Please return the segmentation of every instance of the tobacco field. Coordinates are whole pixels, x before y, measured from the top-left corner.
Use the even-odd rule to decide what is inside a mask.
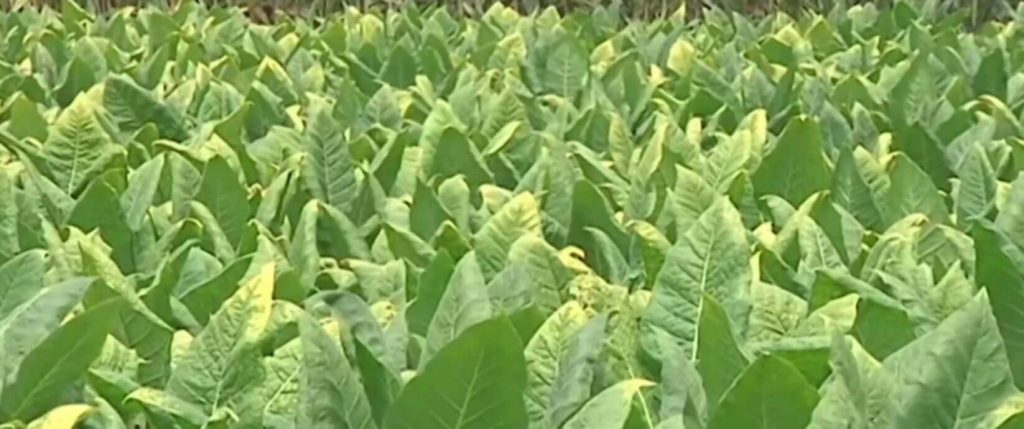
[[[428,6],[371,12],[352,9],[319,17],[282,17],[269,24],[250,21],[241,9],[184,2],[175,8],[124,8],[97,15],[66,0],[57,8],[0,11],[0,429],[136,428],[413,429],[1010,429],[1024,426],[1024,15],[974,26],[968,12],[929,15],[910,5],[837,7],[828,12],[755,18],[713,9],[687,18],[685,8],[655,20],[626,20],[609,7],[561,14],[552,7],[525,14],[499,4],[474,17]]]

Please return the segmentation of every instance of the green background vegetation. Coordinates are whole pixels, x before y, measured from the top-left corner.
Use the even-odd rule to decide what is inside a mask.
[[[619,8],[629,17],[641,19],[651,19],[665,16],[679,9],[684,3],[691,16],[697,16],[705,8],[720,8],[728,11],[757,15],[762,15],[779,11],[793,14],[801,10],[813,10],[825,13],[841,3],[848,5],[873,3],[881,7],[892,6],[893,0],[669,0],[509,0],[507,5],[525,12],[552,6],[564,11],[609,6]],[[402,7],[413,3],[420,6],[442,3],[451,9],[475,15],[481,14],[495,1],[491,0],[444,0],[440,2],[417,0],[204,0],[210,6],[231,5],[282,11],[305,16],[334,13],[352,5],[361,9]],[[938,15],[961,11],[969,13],[973,22],[1007,17],[1015,6],[1022,3],[1018,0],[910,0],[906,2],[925,15]],[[77,0],[76,2],[93,11],[104,12],[127,6],[167,6],[176,4],[178,0]],[[60,7],[61,0],[0,0],[0,4],[8,8],[25,5]]]
[[[114,4],[79,6],[69,0],[40,11],[14,0],[15,13],[0,13],[0,429],[894,429],[1024,429],[1024,10],[982,24],[982,6],[916,2],[764,17],[711,9],[702,16],[673,4],[520,13],[499,5],[476,4],[452,14],[448,7],[404,7],[367,13],[319,3],[268,24],[236,7],[195,2],[103,12]]]

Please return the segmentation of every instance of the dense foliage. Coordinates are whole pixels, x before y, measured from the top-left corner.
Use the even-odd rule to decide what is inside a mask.
[[[554,6],[562,11],[577,11],[608,7],[624,17],[635,19],[663,18],[679,9],[688,10],[691,18],[700,16],[709,8],[731,13],[760,16],[769,13],[781,12],[795,14],[805,11],[816,11],[822,13],[845,10],[845,7],[860,4],[869,4],[886,9],[898,1],[912,6],[922,16],[935,17],[961,10],[972,25],[994,19],[1004,19],[1013,14],[1013,10],[1024,4],[1023,0],[509,0],[502,3],[524,14]],[[475,16],[482,14],[493,4],[502,2],[495,0],[0,0],[0,9],[14,9],[48,7],[59,9],[65,3],[71,2],[94,13],[107,14],[125,7],[174,7],[184,2],[197,2],[213,7],[238,6],[246,8],[250,18],[261,22],[272,21],[279,15],[312,17],[329,15],[352,7],[364,10],[400,9],[411,6],[446,6],[451,13]]]
[[[927,18],[903,3],[886,10],[857,6],[823,18],[744,20],[713,12],[697,25],[675,17],[623,26],[606,9],[561,18],[553,9],[527,17],[497,5],[478,19],[455,19],[444,9],[408,9],[383,16],[352,11],[323,21],[289,21],[270,26],[252,24],[235,8],[141,9],[99,18],[66,2],[62,12],[12,12],[0,17],[0,416],[5,428],[589,428],[729,429],[738,428],[1024,428],[1024,106],[1024,30],[1015,20],[966,31],[963,14]]]

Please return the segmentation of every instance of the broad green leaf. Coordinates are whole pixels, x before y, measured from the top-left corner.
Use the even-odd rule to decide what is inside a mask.
[[[804,283],[809,284],[813,281],[813,273],[821,269],[843,270],[847,268],[841,256],[822,228],[812,218],[802,218],[794,221],[798,223],[797,230],[798,242],[800,250],[800,260],[797,274]]]
[[[1024,302],[1024,270],[1021,265],[1024,260],[1024,252],[1014,246],[1008,239],[992,228],[991,224],[980,224],[975,227],[973,235],[975,250],[977,255],[976,280],[978,285],[986,290],[1009,360],[1014,379],[1018,387],[1024,385],[1024,362],[1021,357],[1024,353],[1024,316],[1021,312],[1020,302]]]
[[[655,285],[651,302],[644,315],[642,336],[647,344],[654,344],[656,330],[664,331],[691,356],[697,348],[698,334],[705,296],[712,296],[720,303],[734,326],[743,333],[750,306],[749,295],[751,276],[749,261],[750,253],[739,214],[725,198],[721,198],[701,215],[694,226],[670,249]]]
[[[128,186],[120,197],[120,201],[127,225],[133,231],[138,231],[142,228],[145,217],[153,204],[163,172],[166,158],[160,155],[145,163],[128,175]]]
[[[0,267],[0,320],[7,318],[19,306],[28,301],[43,288],[43,277],[45,269],[45,253],[39,249],[19,254],[6,262]]]
[[[113,336],[108,336],[99,355],[92,363],[88,371],[87,380],[91,388],[104,398],[109,398],[110,402],[117,404],[120,412],[127,412],[124,402],[129,394],[141,386],[134,380],[142,361],[135,351],[124,345]]]
[[[845,146],[840,148],[840,152],[832,178],[831,193],[833,200],[852,214],[860,222],[869,228],[876,230],[881,228],[883,220],[881,208],[881,201],[882,195],[877,194],[874,189],[870,187],[866,178],[855,158],[854,153],[850,148]]]
[[[546,238],[555,246],[565,246],[568,237],[572,216],[573,185],[577,179],[576,165],[572,159],[569,146],[566,142],[554,139],[546,139],[549,150],[544,160],[545,167],[542,206],[544,221],[543,226]]]
[[[157,330],[163,329],[170,331],[169,326],[150,310],[132,288],[131,283],[119,270],[116,264],[107,256],[96,242],[84,240],[78,242],[79,252],[82,262],[83,273],[99,278],[104,289],[94,288],[86,298],[88,302],[101,302],[109,297],[118,296],[124,299],[127,308],[139,316],[145,319],[148,325]]]
[[[527,427],[527,415],[522,395],[525,388],[526,372],[520,339],[508,318],[501,317],[480,323],[468,329],[437,353],[420,374],[411,379],[388,412],[384,427],[390,429],[411,428],[464,429],[516,429]]]
[[[0,349],[4,357],[0,372],[5,378],[13,377],[25,356],[58,327],[60,323],[74,307],[78,305],[93,282],[87,279],[74,279],[35,291],[32,296],[19,305],[9,310],[0,317]]]
[[[263,364],[266,370],[267,376],[264,386],[264,391],[266,404],[263,410],[265,421],[276,419],[284,419],[294,424],[299,398],[299,381],[302,368],[302,346],[299,339],[295,338],[274,350],[273,355],[263,358]]]
[[[714,412],[723,396],[748,364],[748,359],[744,354],[725,310],[709,293],[704,299],[703,306],[698,323],[696,348],[693,354],[683,356],[696,363],[696,370],[700,375],[706,400],[708,413]]]
[[[676,180],[672,202],[673,202],[672,211],[673,217],[676,227],[676,237],[683,237],[697,221],[700,216],[716,202],[718,194],[700,175],[683,167],[676,167]]]
[[[747,171],[747,166],[752,163],[754,146],[752,133],[747,130],[740,130],[732,136],[727,138],[722,138],[709,154],[704,165],[703,178],[712,188],[720,191],[725,190],[737,175]]]
[[[421,164],[424,169],[423,174],[427,173],[425,169],[434,165],[437,152],[442,140],[442,134],[450,127],[460,131],[465,130],[465,126],[454,113],[451,106],[446,102],[442,100],[434,104],[432,109],[422,123],[422,131],[419,142],[419,146],[422,150],[421,159]]]
[[[1013,182],[1012,188],[1005,204],[995,219],[996,226],[1020,248],[1024,248],[1024,176],[1021,176]]]
[[[983,291],[962,308],[944,321],[934,330],[918,338],[883,361],[883,367],[892,373],[897,387],[894,393],[896,403],[900,404],[893,418],[893,425],[901,427],[935,426],[961,428],[990,427],[991,420],[1004,402],[1016,393],[1005,348],[1000,337],[997,322],[992,312],[987,294]]]
[[[717,409],[712,415],[707,427],[713,429],[748,427],[786,427],[799,428],[806,427],[810,421],[812,412],[819,400],[818,394],[814,389],[794,367],[779,357],[767,356],[754,361],[739,377],[726,393]]]
[[[643,388],[653,386],[653,382],[641,379],[632,379],[620,382],[606,389],[592,398],[571,418],[561,427],[567,429],[582,429],[587,428],[610,429],[619,429],[624,427],[629,416],[633,399]]]
[[[560,305],[564,287],[574,275],[560,260],[558,252],[541,238],[533,235],[524,235],[513,243],[509,251],[509,264],[517,264],[525,270],[526,274],[530,276],[532,285],[530,289],[534,305],[545,314],[553,313]]]
[[[630,173],[629,169],[633,151],[633,144],[629,132],[623,119],[617,114],[611,112],[608,133],[609,153],[613,161],[613,165],[620,174],[625,177]]]
[[[131,132],[136,130],[149,123],[156,125],[161,137],[176,141],[184,141],[188,137],[183,118],[174,110],[167,105],[158,101],[146,90],[124,75],[112,75],[106,79],[103,89],[103,105],[112,116],[115,122],[122,131]]]
[[[924,115],[931,97],[935,96],[936,79],[930,68],[929,60],[931,55],[929,52],[919,52],[911,61],[900,64],[906,66],[903,73],[899,74],[900,78],[891,89],[891,96],[894,100],[891,106],[890,112],[896,125],[902,127],[925,120]]]
[[[572,218],[568,240],[569,244],[577,245],[586,244],[585,238],[587,234],[585,228],[589,227],[601,230],[615,243],[619,250],[625,252],[629,245],[629,237],[622,224],[617,221],[613,209],[606,198],[595,184],[587,180],[581,180],[576,183],[573,192]]]
[[[339,210],[347,215],[351,215],[358,191],[355,167],[344,128],[332,117],[332,106],[320,98],[313,98],[308,109],[305,136],[305,157],[301,176],[306,187],[312,196]]]
[[[815,409],[809,428],[851,427],[874,428],[890,427],[896,408],[893,398],[893,393],[896,388],[892,375],[853,338],[837,334],[833,336],[829,363],[833,372],[833,378],[823,388],[821,401]]]
[[[558,376],[559,360],[567,351],[571,338],[586,324],[588,317],[582,306],[574,301],[570,301],[551,314],[526,345],[524,352],[527,368],[527,388],[524,394],[532,427],[542,427],[552,399],[552,384]]]
[[[752,342],[763,342],[777,340],[787,336],[791,331],[795,330],[808,311],[808,304],[798,296],[780,287],[764,283],[757,283],[752,288],[752,308],[750,318],[750,325],[747,339]]]
[[[492,174],[484,163],[478,151],[469,138],[456,128],[448,127],[441,134],[439,143],[434,154],[433,163],[426,166],[426,177],[431,178],[438,177],[444,179],[459,175],[463,175],[471,186],[478,186],[492,181]]]
[[[261,270],[260,274],[241,287],[234,295],[225,302],[198,336],[193,340],[183,355],[177,360],[166,390],[174,396],[201,407],[209,413],[224,405],[231,395],[239,392],[237,372],[245,369],[245,365],[240,365],[240,360],[247,359],[244,355],[250,351],[270,318],[275,272],[273,264],[267,264]]]
[[[547,405],[544,423],[549,427],[559,427],[583,405],[591,397],[591,387],[598,369],[599,355],[602,351],[608,324],[608,316],[603,314],[591,319],[572,335],[559,358],[555,377],[551,382],[550,399]]]
[[[100,354],[104,340],[122,301],[114,299],[92,308],[73,318],[53,332],[27,354],[0,398],[0,409],[7,419],[16,418],[29,422],[60,403],[62,392],[85,374],[89,364]]]
[[[974,221],[985,217],[995,207],[996,181],[996,176],[987,156],[979,146],[967,152],[959,172],[959,184],[957,188],[956,203],[957,222],[961,225],[968,226]]]
[[[470,200],[470,189],[465,179],[460,176],[456,176],[443,181],[439,186],[437,192],[437,198],[439,202],[452,217],[456,226],[465,234],[468,234],[470,230],[470,215],[472,208]]]
[[[6,174],[0,174],[0,198],[8,202],[0,208],[0,260],[5,262],[15,256],[21,248],[19,241],[19,210],[16,197],[16,191],[12,178]]]
[[[324,216],[320,217],[318,225],[323,229],[318,230],[318,234],[323,234],[329,237],[328,244],[323,250],[325,255],[337,258],[355,258],[368,259],[370,252],[365,240],[361,237],[361,232],[356,224],[342,212],[334,207],[321,202],[320,211]]]
[[[214,255],[219,261],[226,262],[232,260],[237,255],[230,241],[217,219],[207,206],[202,203],[194,201],[188,203],[188,214],[191,219],[195,219],[196,223],[201,226],[201,244],[204,249]]]
[[[289,262],[297,271],[299,283],[307,290],[312,290],[317,277],[320,271],[320,255],[318,247],[318,219],[320,215],[321,202],[312,200],[304,205],[295,226],[288,255]]]
[[[1008,81],[1006,60],[1004,50],[999,48],[993,50],[983,59],[980,62],[977,73],[972,82],[972,86],[975,92],[980,95],[984,94],[1004,98],[1007,90],[1007,81]]]
[[[863,299],[858,302],[857,315],[851,331],[859,342],[874,356],[885,358],[900,349],[915,338],[912,324],[907,313],[899,303],[884,296],[888,299]],[[865,285],[868,290],[875,289],[869,285]]]
[[[948,213],[942,198],[929,177],[908,157],[898,154],[890,163],[888,167],[892,184],[884,198],[883,213],[888,224],[892,224],[911,214],[919,213],[925,215],[930,220],[936,223],[948,223]]]
[[[518,195],[503,205],[487,222],[477,233],[473,239],[480,268],[486,280],[492,279],[505,265],[508,258],[508,254],[513,245],[520,237],[528,235],[542,236],[541,223],[541,213],[537,201],[531,193],[524,193]]]
[[[589,60],[586,53],[574,37],[566,35],[555,42],[553,47],[549,48],[548,55],[543,70],[543,81],[546,89],[565,98],[570,99],[580,91],[586,81],[589,68]]]
[[[12,136],[23,139],[29,137],[35,138],[36,140],[45,141],[47,136],[47,120],[40,113],[35,103],[23,94],[19,94],[11,101],[8,109],[10,116],[9,130]]]
[[[425,348],[422,353],[420,366],[427,364],[448,344],[472,326],[491,318],[493,312],[489,299],[485,281],[474,251],[465,255],[455,267],[427,329]]]
[[[125,401],[140,403],[145,408],[172,416],[180,422],[183,422],[194,427],[200,427],[208,421],[209,417],[200,406],[183,400],[173,396],[164,391],[151,388],[141,388],[131,393]]]
[[[403,289],[407,276],[407,271],[405,263],[401,261],[393,261],[380,265],[354,259],[348,261],[347,269],[352,271],[356,276],[359,282],[362,296],[369,302],[373,302],[388,299]]]
[[[227,239],[229,244],[234,247],[239,241],[251,212],[245,189],[239,181],[239,176],[230,166],[226,160],[220,157],[215,157],[207,162],[198,190],[195,195],[195,200],[201,203],[207,208]]]
[[[126,303],[118,311],[112,334],[123,343],[130,345],[145,361],[145,367],[139,371],[139,377],[142,384],[161,382],[167,378],[167,350],[172,332],[171,327],[146,305],[142,298],[136,293],[130,280],[121,273],[116,265],[102,250],[97,243],[85,239],[77,242],[83,273],[97,277],[100,281],[89,292],[85,298],[86,309],[118,296]]]
[[[110,175],[93,181],[85,190],[69,215],[68,223],[79,228],[84,232],[98,230],[103,241],[113,248],[111,249],[112,257],[121,269],[127,271],[135,271],[138,254],[145,251],[140,239],[140,234],[136,234],[131,231],[121,210],[117,194],[119,190],[106,180]]]
[[[446,251],[440,251],[420,275],[417,282],[417,288],[415,299],[410,304],[405,314],[409,327],[410,332],[420,335],[425,335],[452,276],[455,269],[455,263]]]
[[[683,425],[683,420],[694,422],[700,426],[705,425],[707,420],[707,397],[700,374],[694,364],[688,356],[684,356],[678,347],[668,343],[667,347],[672,351],[673,358],[665,360],[662,365],[660,389],[661,397],[661,406],[659,413],[663,419],[670,420],[675,416],[680,419],[679,424]],[[739,368],[741,372],[743,367]]]
[[[227,266],[213,277],[199,284],[191,285],[186,289],[181,290],[176,296],[184,306],[188,308],[189,315],[204,326],[208,323],[209,319],[221,306],[231,296],[239,289],[241,283],[247,280],[246,273],[253,268],[259,269],[262,267],[253,265],[260,262],[248,257],[238,259]]]
[[[102,171],[118,151],[111,138],[100,124],[98,116],[104,111],[91,93],[83,93],[74,99],[70,106],[62,111],[53,125],[47,141],[43,146],[42,156],[46,163],[46,169],[56,185],[67,194],[76,195],[88,183]]]
[[[417,181],[412,204],[410,208],[410,230],[422,239],[426,240],[432,237],[443,222],[451,217],[441,202],[437,193],[423,182]]]
[[[816,120],[805,117],[797,117],[790,121],[774,146],[765,156],[752,178],[757,195],[775,194],[782,197],[793,204],[798,204],[814,193],[830,186],[831,171],[824,157],[820,126]]]
[[[525,107],[518,97],[515,91],[511,88],[506,88],[499,93],[493,100],[483,120],[482,129],[483,135],[494,136],[498,135],[500,130],[505,129],[516,123],[526,119]],[[518,124],[514,127],[518,128]]]
[[[302,363],[299,378],[299,408],[297,425],[301,427],[318,428],[375,428],[370,411],[370,406],[355,371],[350,365],[343,353],[337,339],[332,338],[315,320],[307,316],[299,318],[300,337],[302,346]]]
[[[391,52],[391,53],[380,72],[382,80],[396,87],[405,87],[409,86],[413,83],[417,66],[415,58],[399,43]]]
[[[407,348],[405,326],[395,315],[394,306],[402,304],[389,301],[378,301],[371,306],[356,295],[345,292],[340,292],[335,295],[324,294],[331,299],[331,311],[334,317],[343,323],[343,333],[345,337],[352,336],[359,344],[359,348],[364,351],[388,371],[396,375],[400,369],[405,368],[407,359],[406,352]],[[396,326],[402,329],[401,337],[396,338],[393,331]]]

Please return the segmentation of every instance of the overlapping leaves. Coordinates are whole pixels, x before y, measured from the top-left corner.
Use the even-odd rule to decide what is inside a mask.
[[[33,428],[510,428],[1012,428],[1024,419],[1024,136],[1018,22],[990,23],[970,33],[956,15],[940,21],[910,5],[838,7],[827,16],[743,18],[709,10],[700,21],[617,22],[611,9],[562,17],[554,8],[526,16],[498,4],[478,18],[454,18],[446,9],[412,9],[380,14],[351,11],[327,18],[254,25],[239,10],[185,3],[173,10],[148,8],[93,17],[69,0],[61,10],[0,12],[4,41],[0,73],[0,424]]]

